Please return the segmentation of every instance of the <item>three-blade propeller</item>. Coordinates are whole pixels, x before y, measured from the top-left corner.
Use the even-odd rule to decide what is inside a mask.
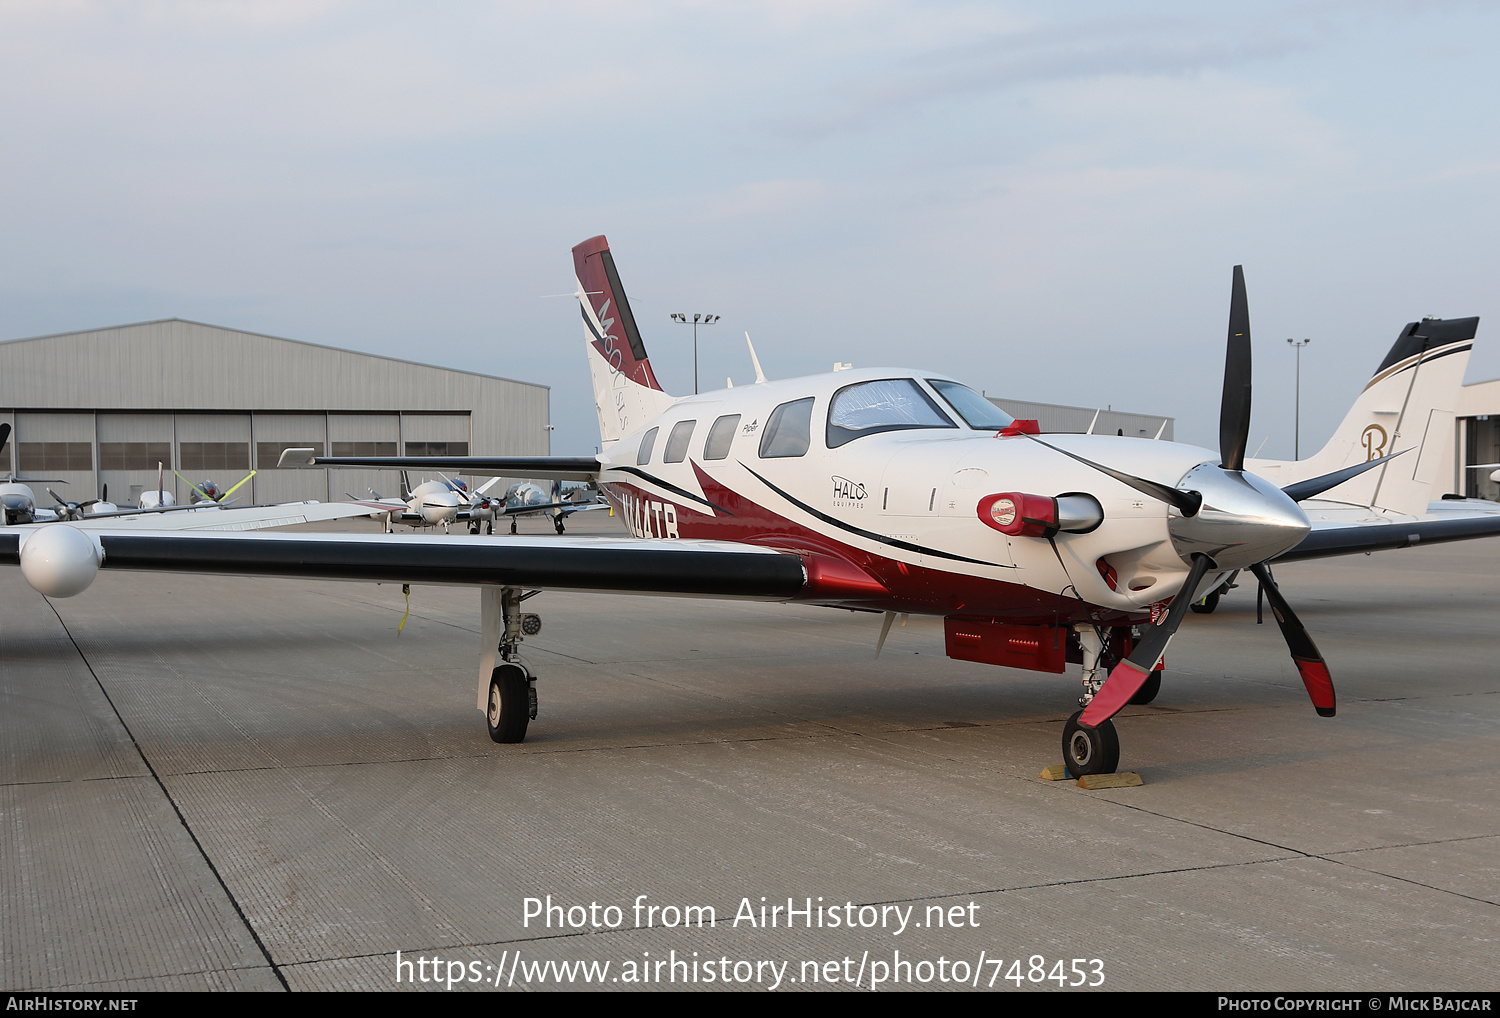
[[[1193,552],[1189,573],[1162,619],[1148,629],[1130,655],[1115,666],[1079,718],[1081,724],[1095,728],[1121,710],[1148,679],[1197,594],[1202,580],[1218,565],[1209,554]],[[1242,267],[1234,266],[1220,420],[1220,469],[1238,476],[1243,472],[1252,406],[1251,377],[1252,370],[1251,339],[1247,296]],[[1269,597],[1280,629],[1318,714],[1331,717],[1335,711],[1335,694],[1326,663],[1306,630],[1276,586],[1264,561],[1249,565]],[[1311,495],[1347,478],[1328,476],[1286,493],[1293,498]],[[1118,472],[1089,463],[1135,488],[1153,495],[1145,486],[1158,483],[1119,476]],[[1177,496],[1194,495],[1199,503],[1186,516],[1195,515],[1203,501],[1199,493],[1171,489]],[[1162,501],[1184,508],[1178,498],[1159,495]]]

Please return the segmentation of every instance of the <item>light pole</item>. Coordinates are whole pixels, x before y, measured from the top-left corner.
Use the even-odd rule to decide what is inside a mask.
[[[697,329],[700,324],[705,326],[714,324],[719,320],[720,316],[709,314],[694,314],[690,322],[685,314],[673,313],[670,318],[680,324],[692,324],[694,331],[693,335],[694,351],[694,394],[698,393],[699,386],[698,379],[698,360]]]
[[[1300,459],[1300,352],[1303,347],[1310,343],[1311,339],[1305,338],[1299,342],[1289,337],[1287,341],[1296,350],[1296,360],[1294,396],[1294,460]]]

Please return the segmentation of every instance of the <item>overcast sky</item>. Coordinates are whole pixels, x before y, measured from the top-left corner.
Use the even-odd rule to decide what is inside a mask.
[[[1494,247],[1500,190],[1500,6],[1478,3],[1144,3],[688,2],[574,3],[116,2],[0,0],[0,339],[176,317],[550,384],[556,453],[592,452],[597,440],[574,302],[569,247],[599,232],[608,236],[658,375],[671,392],[692,390],[691,331],[669,322],[670,312],[715,312],[722,322],[700,333],[704,388],[753,378],[742,335],[748,329],[772,378],[826,371],[834,361],[935,368],[999,396],[1175,415],[1178,439],[1215,446],[1231,266],[1245,264],[1257,358],[1251,451],[1291,456],[1293,337],[1313,339],[1303,355],[1303,454],[1322,443],[1404,324],[1423,316],[1484,316],[1468,380],[1500,377],[1500,304]]]

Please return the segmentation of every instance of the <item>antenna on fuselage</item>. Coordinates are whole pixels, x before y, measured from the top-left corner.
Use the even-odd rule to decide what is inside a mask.
[[[760,363],[757,356],[748,332],[746,330],[745,337],[756,376],[755,380],[756,384],[763,384],[767,382]]]
[[[1095,414],[1090,424],[1084,434],[1091,435],[1100,415],[1101,410],[1097,408]]]

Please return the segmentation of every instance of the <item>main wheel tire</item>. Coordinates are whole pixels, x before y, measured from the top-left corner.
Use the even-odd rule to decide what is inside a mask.
[[[559,518],[555,520],[555,529],[558,534],[563,534],[565,531],[565,525],[563,519]]]
[[[1151,703],[1157,696],[1160,690],[1162,670],[1158,669],[1152,671],[1147,679],[1130,699],[1129,703],[1133,705],[1142,705]]]
[[[1094,728],[1087,728],[1079,723],[1082,710],[1070,717],[1065,726],[1062,739],[1063,760],[1070,774],[1075,777],[1090,774],[1112,773],[1117,769],[1119,760],[1119,743],[1117,734],[1112,722],[1107,720]]]
[[[1193,612],[1201,614],[1208,614],[1214,612],[1218,605],[1220,598],[1220,593],[1216,591],[1209,594],[1200,601],[1195,601],[1190,604],[1190,608]]]
[[[486,719],[490,738],[497,743],[518,743],[524,740],[531,715],[529,676],[525,669],[515,663],[504,663],[494,669],[490,685]]]

